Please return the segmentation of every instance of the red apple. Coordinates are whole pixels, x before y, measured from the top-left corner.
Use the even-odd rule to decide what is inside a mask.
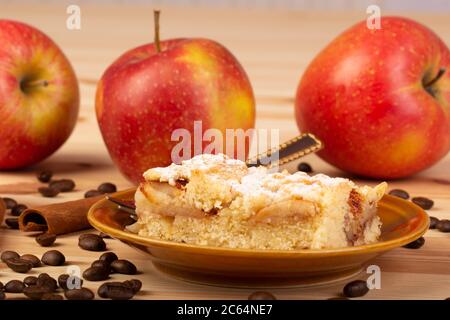
[[[296,99],[296,119],[300,130],[314,133],[324,142],[325,148],[318,154],[325,160],[339,168],[359,175],[376,178],[397,178],[409,176],[430,166],[443,157],[450,149],[450,52],[441,39],[428,28],[412,20],[398,17],[383,17],[381,21],[381,29],[368,30],[365,21],[353,26],[335,39],[314,59],[305,72],[297,90]]]
[[[69,137],[75,125],[79,107],[79,93],[77,79],[69,62],[63,53],[53,41],[40,31],[28,25],[16,21],[0,20],[0,152],[0,169],[15,169],[34,164],[47,157],[57,150]]]
[[[172,148],[179,142],[170,140],[174,129],[184,128],[190,132],[194,130],[194,121],[202,121],[202,133],[210,128],[218,128],[225,136],[225,128],[235,129],[240,128],[246,130],[254,126],[255,116],[254,96],[247,75],[237,60],[228,50],[218,43],[207,39],[174,39],[160,42],[157,31],[155,43],[144,45],[131,50],[122,55],[106,70],[98,84],[96,99],[96,109],[98,122],[106,145],[113,160],[124,175],[137,184],[142,178],[142,173],[152,167],[169,165],[172,161],[171,156]]]

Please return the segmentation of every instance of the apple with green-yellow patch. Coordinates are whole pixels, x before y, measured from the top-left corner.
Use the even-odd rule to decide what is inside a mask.
[[[196,121],[201,121],[203,132],[211,128],[217,128],[225,135],[225,129],[241,129],[246,130],[254,127],[255,117],[255,103],[252,88],[246,73],[235,57],[222,45],[212,40],[197,38],[159,41],[158,11],[155,15],[155,41],[128,51],[107,68],[97,86],[96,101],[96,113],[100,129],[112,159],[123,174],[136,184],[141,180],[143,172],[152,167],[169,165],[172,161],[171,151],[179,141],[172,141],[172,133],[177,129],[183,128],[192,132]]]

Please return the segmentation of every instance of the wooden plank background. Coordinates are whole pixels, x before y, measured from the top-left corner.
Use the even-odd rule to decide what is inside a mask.
[[[0,17],[24,21],[38,27],[54,39],[63,49],[75,67],[80,83],[82,102],[77,128],[69,140],[54,156],[32,168],[19,171],[0,173],[0,196],[11,196],[30,206],[82,197],[84,192],[104,181],[115,182],[121,189],[131,186],[112,165],[99,133],[94,114],[94,98],[96,82],[109,64],[122,53],[131,48],[153,40],[152,7],[147,5],[106,5],[82,4],[82,30],[68,31],[65,26],[67,1],[44,5],[40,4],[28,5],[9,2],[1,4]],[[181,37],[206,37],[219,41],[230,49],[239,59],[248,73],[253,85],[257,100],[257,128],[279,128],[282,141],[298,134],[293,111],[293,96],[301,74],[316,53],[342,30],[365,17],[365,11],[348,13],[252,9],[248,8],[230,9],[163,7],[162,12],[162,38]],[[382,268],[382,290],[372,290],[365,298],[376,299],[442,299],[450,296],[450,235],[430,230],[426,235],[426,245],[419,250],[396,249],[373,262]],[[145,256],[114,240],[108,240],[108,248],[118,253],[120,257],[133,260],[142,272],[138,277],[144,282],[144,290],[135,298],[144,299],[228,299],[245,298],[253,290],[231,289],[189,284],[170,278],[156,271]],[[450,155],[435,166],[412,178],[389,182],[391,188],[404,188],[414,196],[429,196],[436,204],[429,214],[442,218],[450,218]],[[73,178],[77,184],[76,192],[59,196],[56,200],[43,198],[35,193],[35,172],[50,167],[58,177]],[[47,250],[36,245],[32,237],[3,227],[0,231],[0,250],[10,249],[40,255]],[[55,248],[64,252],[70,264],[79,266],[83,270],[99,255],[77,248],[77,234],[59,237]],[[341,291],[343,283],[332,285],[298,289],[271,289],[279,298],[294,299],[322,299],[334,296]],[[446,43],[450,44],[450,14],[432,15],[415,13],[408,16],[426,24],[439,34]],[[316,171],[335,176],[347,175],[331,167],[313,155],[306,158]],[[0,264],[0,280],[4,283],[10,279],[25,277],[11,272],[4,264]],[[55,276],[65,271],[63,267],[42,267],[31,272],[47,272]],[[18,185],[24,194],[10,194],[11,190],[19,191]],[[372,185],[378,182],[358,180],[358,182]],[[95,289],[98,284],[86,282],[88,287]],[[116,274],[113,279],[128,278]],[[287,167],[293,171],[295,163]]]

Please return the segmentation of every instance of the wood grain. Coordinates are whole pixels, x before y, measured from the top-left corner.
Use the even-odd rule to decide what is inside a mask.
[[[64,3],[40,4],[33,7],[7,2],[0,11],[0,17],[24,21],[41,28],[58,43],[72,62],[80,80],[82,103],[77,128],[67,143],[51,158],[27,170],[0,173],[0,196],[11,196],[31,207],[81,198],[86,190],[94,188],[103,181],[115,182],[121,190],[131,186],[114,167],[103,144],[95,119],[94,106],[95,85],[105,68],[124,51],[152,40],[152,6],[102,5],[82,4],[82,30],[70,31],[65,28],[66,10]],[[349,13],[270,10],[185,8],[162,7],[162,38],[183,36],[212,38],[222,43],[236,55],[246,69],[253,84],[257,100],[257,128],[279,128],[281,140],[287,140],[298,134],[293,111],[293,97],[300,75],[314,55],[340,32],[357,21],[365,18],[365,11]],[[450,296],[450,235],[432,230],[426,233],[426,245],[419,250],[397,249],[373,261],[382,269],[382,289],[371,291],[365,298],[376,299],[442,299]],[[252,290],[230,289],[188,284],[168,277],[156,271],[146,257],[115,240],[107,240],[108,248],[117,252],[120,257],[133,260],[142,273],[136,276],[144,282],[143,291],[136,298],[145,299],[245,299]],[[390,182],[390,188],[404,188],[414,196],[428,196],[437,204],[429,213],[439,218],[450,218],[450,155],[433,167],[412,178]],[[32,190],[36,184],[35,172],[50,167],[59,178],[75,178],[77,185],[76,192],[61,195],[54,199],[42,198]],[[41,256],[46,250],[35,243],[33,237],[3,227],[0,231],[0,250],[10,249]],[[55,248],[64,252],[68,259],[68,265],[77,265],[83,270],[100,254],[80,250],[77,245],[78,234],[59,236]],[[335,285],[297,289],[271,289],[281,299],[325,299],[340,293],[343,283]],[[413,14],[409,16],[427,25],[439,34],[446,43],[450,44],[450,15]],[[305,158],[316,171],[335,176],[348,176],[312,155]],[[55,276],[66,271],[66,267],[44,267],[32,270],[30,274],[45,272]],[[0,264],[0,281],[25,277],[11,272],[4,264]],[[360,183],[375,184],[379,182],[356,179]],[[87,287],[96,288],[98,284],[86,281]],[[125,279],[129,277],[114,274],[113,279]],[[295,163],[286,168],[295,171]],[[22,185],[22,189],[13,189],[14,185]]]

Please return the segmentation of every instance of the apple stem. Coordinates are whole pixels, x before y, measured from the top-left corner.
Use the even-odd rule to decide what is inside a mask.
[[[159,23],[160,11],[158,10],[154,10],[154,41],[156,48],[157,53],[161,52],[160,39],[160,28]]]
[[[46,80],[35,80],[33,81],[25,81],[21,83],[22,90],[23,89],[29,89],[35,87],[47,87],[49,84],[50,83]]]
[[[429,88],[430,87],[434,84],[443,76],[446,71],[446,69],[444,68],[440,68],[436,76],[430,81],[426,84],[425,83],[425,88]]]

